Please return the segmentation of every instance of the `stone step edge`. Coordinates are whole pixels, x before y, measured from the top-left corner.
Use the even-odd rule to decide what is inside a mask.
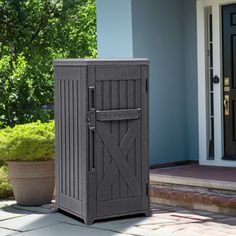
[[[235,191],[236,193],[236,186],[235,182],[223,181],[213,180],[209,180],[196,178],[192,178],[184,177],[174,176],[159,174],[152,174],[154,173],[150,174],[150,180],[151,184],[160,183],[164,183],[181,185],[192,186],[207,188],[220,189],[224,190]]]
[[[236,194],[235,197],[229,196],[223,196],[218,194],[212,193],[203,193],[188,191],[178,191],[166,188],[163,188],[151,185],[150,191],[150,195],[151,199],[156,198],[165,199],[175,201],[181,201],[187,203],[191,203],[207,205],[214,205],[219,207],[223,207],[232,208],[236,210]]]

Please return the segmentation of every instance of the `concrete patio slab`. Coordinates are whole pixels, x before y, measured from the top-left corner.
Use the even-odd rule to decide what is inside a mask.
[[[9,206],[16,204],[16,201],[12,200],[8,200],[4,201],[6,200],[1,200],[0,203],[0,208],[6,207]]]
[[[53,204],[49,204],[38,207],[28,206],[20,206],[16,204],[13,204],[12,207],[13,207],[20,210],[24,210],[37,213],[44,213],[42,214],[52,213],[56,211],[55,205]]]
[[[6,229],[0,228],[0,236],[5,236],[12,235],[18,231],[16,231]]]
[[[215,236],[236,235],[236,217],[230,217],[225,215],[217,214],[201,211],[191,211],[180,208],[154,204],[152,206],[152,217],[140,217],[120,218],[98,222],[90,226],[85,225],[78,220],[56,212],[52,213],[42,214],[40,208],[35,208],[34,210],[40,213],[32,213],[31,209],[28,212],[24,209],[15,208],[14,204],[10,204],[10,206],[0,209],[2,215],[4,216],[4,211],[7,217],[3,217],[0,221],[0,235],[35,236],[67,235],[71,236],[78,235],[88,236],[92,235],[97,236],[108,236],[112,235],[129,236],[158,236],[156,235],[167,236],[173,235],[176,236],[190,236]],[[17,217],[11,217],[15,213]]]
[[[13,235],[26,236],[50,236],[55,235],[59,236],[63,236],[67,235],[72,236],[84,235],[89,236],[117,236],[115,235],[124,236],[130,236],[127,234],[122,234],[114,232],[109,230],[105,230],[87,227],[83,226],[73,225],[65,223],[60,223],[62,224],[50,226],[48,227],[22,233],[17,233]]]
[[[138,226],[136,225],[142,224],[144,225],[150,221],[151,217],[150,218],[142,217],[139,217],[135,218],[120,220],[114,220],[102,223],[96,223],[90,227],[93,227],[99,229],[106,229],[111,230],[122,233],[134,235],[152,235],[153,233],[154,232],[149,229],[136,227]]]
[[[12,219],[20,217],[29,214],[26,212],[20,211],[20,212],[14,209],[10,208],[5,208],[5,210],[0,209],[0,222],[4,220]]]
[[[73,221],[72,219],[63,215],[58,213],[50,214],[32,214],[31,212],[31,214],[24,216],[12,219],[1,221],[0,222],[0,227],[10,229],[22,231],[27,231],[41,228],[46,227],[52,225],[58,224],[62,222],[69,222]]]

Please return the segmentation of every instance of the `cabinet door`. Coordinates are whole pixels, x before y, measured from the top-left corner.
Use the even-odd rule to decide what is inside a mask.
[[[98,217],[134,212],[147,209],[148,207],[148,172],[147,131],[147,66],[101,66],[94,68],[95,84],[95,152],[96,186],[96,213]]]

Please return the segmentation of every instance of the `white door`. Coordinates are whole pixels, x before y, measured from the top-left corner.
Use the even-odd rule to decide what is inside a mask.
[[[200,164],[204,165],[227,166],[236,167],[236,161],[225,158],[226,154],[226,148],[228,143],[225,142],[225,133],[226,129],[225,123],[229,102],[226,98],[228,98],[227,91],[230,90],[226,85],[228,78],[224,74],[223,59],[225,59],[223,50],[224,46],[222,38],[224,29],[222,26],[224,11],[224,7],[231,5],[236,7],[236,0],[197,0],[197,8],[198,52],[198,93],[199,143],[199,158]]]

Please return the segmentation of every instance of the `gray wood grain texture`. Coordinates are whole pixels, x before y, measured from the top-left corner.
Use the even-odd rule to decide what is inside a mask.
[[[87,146],[89,150],[88,151],[88,155],[89,155],[87,159],[88,173],[88,180],[87,193],[88,191],[87,199],[88,203],[87,210],[87,221],[90,221],[91,218],[95,218],[97,214],[96,201],[97,201],[96,196],[96,183],[97,173],[90,167],[92,167],[91,162],[91,155],[94,160],[95,160],[95,157],[92,155],[95,155],[95,152],[91,153],[89,153],[93,148],[93,150],[97,147],[91,147],[91,145],[95,145],[95,140],[93,140],[93,142],[90,138],[90,141]],[[95,85],[95,67],[93,66],[89,66],[88,69],[88,86],[90,86],[94,87]],[[92,111],[93,107],[89,107],[87,104],[88,110],[88,111]],[[87,98],[87,100],[90,100],[94,98],[92,98]],[[91,132],[95,132],[90,130],[89,130],[91,135]],[[96,162],[95,164],[95,170],[96,168]],[[95,138],[95,136],[91,137],[94,138]],[[94,103],[93,101],[90,105],[93,103]]]
[[[105,155],[101,152],[98,153],[106,158],[108,152],[110,161],[105,161],[104,165],[102,163],[98,165],[104,167],[104,171],[103,177],[99,176],[100,184],[97,183],[97,188],[98,204],[101,202],[105,203],[113,200],[117,200],[116,206],[119,205],[121,199],[123,199],[122,204],[127,200],[127,206],[130,199],[140,196],[140,202],[139,206],[141,209],[141,184],[142,172],[141,168],[142,162],[141,145],[141,119],[136,119],[127,121],[119,120],[118,118],[113,120],[101,120],[98,115],[96,129],[98,136],[98,141],[100,145],[104,145]],[[95,108],[98,110],[102,110],[106,112],[127,109],[134,109],[141,108],[141,80],[142,76],[141,71],[141,67],[132,67],[132,70],[129,66],[123,67],[120,66],[111,68],[109,67],[99,67],[96,71],[96,82],[97,100],[101,95],[104,99],[102,105]],[[123,76],[120,80],[114,79],[120,77],[125,70],[127,76]],[[111,213],[115,213],[115,209],[109,206]],[[102,214],[98,207],[98,215]],[[97,159],[102,160],[102,157],[98,156]],[[132,71],[132,76],[129,76],[130,71]],[[109,73],[114,74],[111,77]]]
[[[149,60],[145,58],[136,58],[136,59],[129,60],[131,59],[57,59],[53,61],[54,66],[90,66],[88,65],[95,66],[117,66],[124,65],[122,66],[133,65],[147,65],[149,64]]]
[[[81,196],[83,191],[80,183],[82,178],[80,177],[82,168],[81,161],[82,152],[79,151],[83,147],[82,142],[82,138],[81,127],[84,127],[85,121],[79,128],[79,123],[83,119],[78,119],[80,106],[79,105],[81,93],[86,88],[81,88],[82,80],[78,80],[79,75],[81,72],[81,68],[74,68],[70,70],[64,67],[59,67],[54,70],[58,72],[55,75],[55,94],[56,120],[55,118],[56,126],[56,173],[58,181],[56,197],[58,208],[61,204],[65,206],[65,199],[73,199],[74,208],[78,210],[78,205],[82,206],[82,200]],[[84,108],[84,114],[86,114],[86,108]],[[72,203],[66,205],[72,206]],[[67,80],[64,78],[71,78]],[[82,213],[82,208],[80,210]],[[78,146],[82,147],[78,148]]]
[[[149,118],[148,113],[149,115],[149,110],[148,93],[149,89],[148,72],[148,67],[146,66],[142,66],[142,97],[142,147],[142,157],[143,155],[142,162],[142,208],[144,209],[148,209],[150,208],[149,191],[149,167],[148,158],[144,158],[149,156],[148,147],[149,143],[148,139],[149,121],[148,123]]]
[[[56,176],[57,176],[56,180],[56,184],[55,188],[56,192],[56,201],[59,205],[60,203],[60,196],[61,176],[61,151],[61,113],[62,115],[61,109],[61,105],[60,107],[61,101],[61,81],[57,79],[58,77],[58,68],[55,68],[54,71],[54,91],[56,91],[55,94],[55,140],[56,140],[55,144],[56,148],[55,153],[55,164],[57,167],[55,171],[56,171]]]
[[[146,81],[148,77],[148,60],[131,60],[128,64],[126,60],[100,61],[92,61],[63,60],[54,62],[55,89],[56,153],[56,163],[57,189],[56,193],[57,207],[83,218],[85,223],[91,224],[96,219],[114,216],[148,212],[149,206],[149,197],[146,190],[149,183],[148,158],[148,94],[146,90]],[[87,115],[91,108],[91,95],[88,91],[90,86],[95,87],[95,110],[102,111],[116,111],[141,109],[139,114],[128,119],[117,119],[118,115],[114,119],[96,120],[94,140],[88,139],[89,129],[86,120]],[[91,154],[91,144],[95,152]],[[91,161],[95,162],[92,169]],[[130,113],[125,112],[124,116]]]
[[[108,66],[104,67],[100,66],[101,67],[97,67],[96,72],[96,80],[108,81],[112,81],[112,85],[113,87],[115,83],[118,83],[115,81],[127,80],[125,81],[135,80],[139,80],[141,79],[140,66],[115,66],[117,67],[112,66]],[[105,70],[105,74],[104,72]]]
[[[135,102],[134,97],[135,99],[134,90],[134,85],[135,81],[130,80],[129,79],[127,83],[128,91],[128,98],[127,96],[128,107],[129,109],[134,108],[135,104]],[[128,154],[128,161],[130,168],[130,170],[133,174],[134,172],[134,158],[135,160],[134,146],[133,146]],[[132,195],[132,193],[129,187],[128,192],[128,196],[131,197]],[[128,121],[128,128],[131,125],[132,121]],[[139,68],[139,76],[141,79],[140,66]],[[137,95],[140,96],[140,93]]]
[[[81,67],[79,75],[81,76],[79,77],[80,83],[80,93],[79,97],[80,103],[80,108],[81,110],[79,118],[80,122],[79,133],[81,141],[81,146],[79,146],[80,152],[80,158],[81,162],[80,166],[81,178],[79,184],[81,187],[81,193],[80,191],[82,202],[82,206],[83,210],[82,213],[85,219],[89,217],[88,208],[88,185],[89,183],[87,173],[88,175],[88,166],[87,162],[88,158],[88,150],[87,152],[88,144],[88,136],[86,119],[88,108],[88,93],[87,95],[88,82],[87,67]]]
[[[66,194],[66,173],[65,169],[66,169],[65,159],[66,153],[65,142],[66,138],[65,129],[65,81],[60,81],[61,87],[61,110],[62,114],[61,121],[61,136],[62,136],[60,145],[61,145],[61,182],[61,192],[64,194]],[[63,78],[63,73],[59,73],[58,77],[60,78],[62,76]],[[59,67],[58,70],[60,69]]]
[[[118,82],[120,81],[112,81],[111,84],[111,95],[112,93],[111,100],[111,106],[112,110],[116,110],[119,109],[119,99],[118,95],[119,91]],[[114,172],[112,189],[111,196],[112,194],[112,199],[119,199],[119,171],[115,172],[117,173]],[[116,145],[119,145],[119,121],[112,121],[111,123],[112,127],[111,128],[111,132],[114,136],[118,138],[117,140],[116,138]],[[97,75],[97,78],[99,78],[99,75]],[[114,162],[113,159],[112,162]]]
[[[79,148],[77,147],[81,146],[79,144],[80,138],[78,138],[79,128],[79,124],[78,126],[79,121],[78,110],[79,110],[78,103],[79,103],[78,98],[78,81],[75,81],[74,79],[72,88],[74,97],[73,111],[74,127],[74,140],[73,144],[74,148],[74,179],[74,198],[77,199],[81,200],[79,185],[81,179],[80,176],[80,171],[79,169],[81,162],[79,164]]]
[[[126,109],[128,108],[127,101],[127,81],[119,81],[119,89],[120,87],[119,96],[119,101],[120,109]],[[121,174],[120,177],[120,198],[126,198],[128,195],[128,186],[123,176]],[[127,121],[120,121],[120,141],[119,139],[120,145],[127,131],[128,123]],[[127,153],[125,156],[127,162]]]

